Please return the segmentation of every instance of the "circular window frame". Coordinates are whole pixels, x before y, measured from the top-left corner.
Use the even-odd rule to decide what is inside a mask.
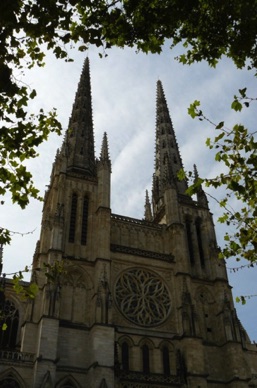
[[[171,310],[171,298],[169,289],[167,285],[160,275],[153,271],[142,267],[132,267],[121,272],[116,279],[114,286],[114,297],[116,305],[120,313],[130,322],[142,327],[155,327],[164,323],[169,317]]]

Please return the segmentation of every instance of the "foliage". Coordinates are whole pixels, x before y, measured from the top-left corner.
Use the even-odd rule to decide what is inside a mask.
[[[23,209],[31,198],[40,198],[38,191],[34,186],[31,174],[27,169],[24,162],[28,159],[36,157],[38,145],[48,137],[49,133],[55,131],[60,132],[60,126],[54,110],[47,114],[42,110],[33,114],[28,113],[29,102],[36,97],[36,91],[23,84],[17,77],[18,71],[22,73],[24,69],[44,65],[45,52],[51,50],[57,58],[63,58],[69,62],[67,47],[77,44],[78,50],[83,51],[91,45],[99,47],[102,55],[112,46],[125,47],[134,47],[144,52],[160,53],[166,40],[170,40],[172,48],[182,43],[185,51],[179,58],[180,62],[189,64],[196,61],[206,60],[213,67],[224,55],[233,59],[237,67],[241,68],[247,65],[251,68],[257,68],[257,0],[206,0],[194,1],[166,0],[162,1],[152,0],[92,0],[10,0],[0,2],[0,115],[2,122],[0,129],[0,195],[10,192],[14,203],[18,203]],[[10,243],[10,234],[8,230],[0,228],[0,243]],[[240,127],[237,131],[238,136],[244,136]]]
[[[163,1],[151,0],[121,0],[97,0],[93,2],[88,0],[23,0],[13,0],[0,3],[1,49],[1,56],[19,68],[24,61],[30,68],[35,63],[42,65],[44,58],[44,49],[52,50],[57,58],[68,58],[65,44],[81,42],[79,50],[83,51],[90,45],[101,47],[105,50],[113,46],[126,47],[134,47],[145,52],[160,53],[165,40],[172,39],[172,47],[182,42],[186,52],[180,58],[182,62],[190,63],[206,59],[212,66],[224,55],[232,58],[237,67],[243,67],[249,58],[252,67],[256,67],[257,0],[209,0],[193,1],[167,0]],[[10,89],[14,87],[10,79],[11,69],[7,62],[3,61],[1,65],[8,80]]]
[[[16,294],[18,294],[22,300],[33,299],[35,298],[38,292],[38,287],[36,283],[35,282],[31,282],[25,287],[23,286],[21,282],[24,278],[23,273],[29,271],[28,267],[27,267],[23,270],[25,271],[20,271],[14,274],[12,281],[13,283],[13,288]]]
[[[26,273],[30,271],[27,265],[24,270],[13,273],[7,275],[13,275],[12,279],[13,287],[14,292],[19,296],[21,300],[25,301],[29,299],[32,300],[37,296],[39,289],[35,276],[33,281],[24,285],[23,281],[24,277],[24,273]],[[61,277],[67,273],[65,262],[66,261],[60,260],[55,262],[52,264],[44,263],[42,270],[47,280],[48,284],[51,284],[55,287],[60,287]],[[1,323],[4,319],[3,305],[0,302],[0,330],[6,331],[7,327],[6,323]],[[4,281],[6,274],[4,274],[3,281],[0,285],[0,298],[2,293],[4,295],[5,288]],[[40,267],[33,270],[36,271],[41,271]]]
[[[67,272],[64,260],[58,260],[60,261],[56,261],[52,264],[50,264],[44,263],[44,269],[45,275],[47,279],[48,283],[59,285],[61,276],[65,275]]]
[[[243,67],[249,59],[251,67],[256,67],[257,0],[217,0],[188,1],[172,0],[159,1],[155,0],[140,1],[130,0],[97,0],[93,2],[88,0],[11,0],[0,2],[0,108],[2,124],[0,128],[0,196],[10,191],[12,200],[24,208],[31,197],[39,198],[38,190],[34,186],[31,175],[24,165],[24,161],[37,155],[36,148],[42,141],[46,140],[50,132],[60,132],[60,126],[54,110],[47,114],[42,110],[35,114],[28,114],[28,102],[36,97],[36,91],[21,83],[15,76],[17,70],[22,71],[35,65],[44,66],[45,51],[51,50],[57,58],[69,59],[66,46],[77,44],[80,51],[86,50],[91,45],[101,47],[102,53],[113,46],[124,47],[134,47],[144,52],[160,53],[166,39],[170,39],[173,47],[182,42],[186,51],[178,58],[183,64],[206,59],[213,67],[223,54],[232,58],[238,67]],[[8,244],[9,239],[4,237],[7,231],[2,230],[1,239]]]
[[[187,193],[192,194],[196,192],[202,184],[207,187],[220,188],[224,188],[224,197],[218,202],[224,211],[218,221],[229,226],[234,226],[234,233],[226,232],[224,238],[225,242],[225,246],[222,250],[220,256],[226,259],[234,256],[237,260],[246,259],[252,263],[257,261],[257,142],[256,135],[257,131],[251,132],[241,124],[237,124],[231,129],[226,128],[224,122],[215,124],[205,116],[200,108],[200,102],[196,100],[190,107],[188,111],[192,118],[197,118],[210,124],[215,127],[216,135],[213,139],[208,138],[206,142],[209,149],[215,149],[216,153],[215,160],[224,165],[224,172],[211,179],[197,178]],[[234,96],[231,108],[236,111],[241,111],[243,107],[249,107],[251,103],[257,100],[246,96],[246,88],[239,90],[240,97]],[[236,209],[232,209],[231,202],[236,199]]]

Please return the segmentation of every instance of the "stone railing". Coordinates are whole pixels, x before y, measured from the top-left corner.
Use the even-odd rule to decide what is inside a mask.
[[[163,226],[159,224],[155,224],[155,223],[144,220],[137,219],[125,216],[114,214],[112,212],[111,217],[114,221],[115,220],[119,221],[128,222],[131,224],[145,226],[151,227],[157,229],[162,229]]]
[[[167,254],[149,251],[144,250],[137,248],[123,246],[115,244],[111,244],[110,249],[111,247],[111,251],[116,252],[128,254],[136,256],[138,256],[150,258],[158,260],[162,260],[171,263],[169,262],[174,262],[174,256],[171,254]]]
[[[32,363],[34,361],[35,357],[35,355],[31,353],[21,352],[17,351],[5,350],[0,350],[0,359],[1,361],[16,362],[28,362]]]
[[[145,374],[141,372],[137,372],[129,371],[127,372],[119,370],[120,371],[116,371],[116,376],[121,382],[125,381],[129,383],[131,382],[135,383],[139,383],[148,384],[147,386],[151,385],[152,384],[159,384],[163,386],[170,386],[172,383],[172,386],[179,385],[181,385],[181,379],[179,376],[175,376],[173,375],[167,376],[160,374],[153,373],[147,374]]]

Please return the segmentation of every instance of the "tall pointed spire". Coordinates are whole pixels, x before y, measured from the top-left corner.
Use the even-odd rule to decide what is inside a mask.
[[[156,118],[156,143],[155,166],[154,181],[155,179],[155,187],[158,187],[159,193],[157,194],[159,198],[163,196],[164,192],[167,187],[176,187],[179,194],[185,194],[187,187],[186,181],[179,181],[177,177],[178,171],[183,168],[182,160],[181,159],[178,146],[168,108],[161,81],[158,79],[157,86],[157,95]]]
[[[94,146],[93,119],[92,118],[92,107],[91,88],[89,64],[89,59],[86,57],[80,79],[73,107],[65,142],[66,147],[67,165],[68,170],[71,170],[82,173],[89,176],[96,177],[96,164]]]

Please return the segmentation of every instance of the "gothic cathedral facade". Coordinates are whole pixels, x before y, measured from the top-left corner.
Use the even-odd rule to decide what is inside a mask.
[[[224,262],[218,259],[218,250],[212,217],[204,191],[200,187],[195,200],[185,194],[188,182],[178,180],[177,174],[183,165],[161,82],[157,81],[156,134],[155,164],[151,202],[147,192],[144,219],[136,219],[112,213],[110,193],[111,162],[109,156],[107,135],[104,134],[100,156],[95,158],[89,62],[86,58],[78,87],[69,124],[62,147],[57,152],[44,202],[41,233],[34,255],[32,281],[37,283],[39,290],[34,301],[22,302],[12,290],[11,282],[6,279],[4,300],[7,328],[0,336],[0,387],[29,388],[155,388],[173,387],[212,388],[236,388],[257,387],[257,346],[251,343],[236,314]]]

